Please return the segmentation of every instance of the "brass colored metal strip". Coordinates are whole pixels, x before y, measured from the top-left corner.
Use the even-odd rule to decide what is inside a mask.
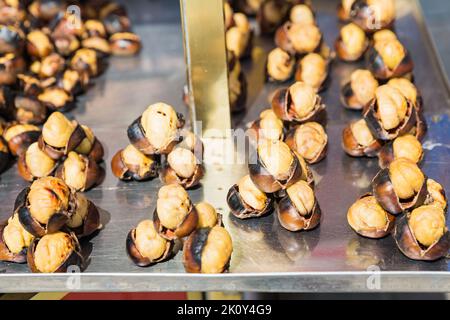
[[[228,90],[228,76],[225,39],[225,32],[223,6],[223,0],[180,0],[184,43],[185,57],[187,68],[188,88],[193,128],[196,133],[209,138],[222,138],[226,137],[231,126]]]

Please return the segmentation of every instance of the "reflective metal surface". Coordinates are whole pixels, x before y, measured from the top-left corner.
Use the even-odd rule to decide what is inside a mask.
[[[79,279],[72,274],[46,275],[30,274],[26,266],[0,262],[0,292],[39,291],[83,291],[210,290],[330,292],[347,291],[406,291],[450,292],[449,260],[428,263],[411,261],[402,255],[389,237],[380,241],[361,238],[351,230],[346,221],[346,210],[367,188],[378,168],[375,160],[355,159],[346,156],[341,148],[341,130],[348,121],[358,118],[359,114],[344,110],[339,104],[338,95],[340,85],[358,65],[337,62],[333,65],[331,86],[323,95],[328,111],[329,152],[326,159],[313,167],[317,183],[317,195],[324,215],[320,228],[309,232],[291,233],[282,229],[274,215],[247,221],[242,221],[229,217],[225,201],[226,191],[246,170],[245,166],[208,165],[203,187],[190,192],[195,203],[205,197],[223,213],[225,225],[232,235],[234,246],[230,273],[221,275],[193,275],[184,273],[180,253],[170,261],[147,268],[140,268],[133,265],[125,254],[125,239],[128,231],[142,219],[150,217],[155,205],[159,181],[126,183],[118,181],[111,173],[109,163],[115,151],[127,144],[126,126],[152,102],[165,101],[186,114],[188,110],[182,105],[181,94],[185,76],[181,31],[179,23],[139,24],[135,28],[145,44],[140,57],[128,59],[111,59],[110,68],[81,101],[80,106],[70,114],[79,121],[92,127],[106,148],[107,176],[102,185],[86,194],[101,208],[104,229],[83,246],[91,252],[89,265]],[[443,85],[432,62],[434,58],[427,49],[413,6],[414,2],[399,0],[399,16],[396,26],[399,37],[411,51],[415,64],[416,82],[423,94],[427,119],[430,127],[425,143],[427,151],[423,167],[427,175],[438,180],[450,192],[450,110]],[[249,112],[234,119],[235,125],[242,127],[259,114],[260,110],[269,106],[268,97],[277,86],[262,84],[265,53],[272,45],[272,39],[258,40],[253,53],[256,60],[243,63],[249,74]],[[28,184],[19,179],[15,166],[0,177],[0,197],[1,219],[10,216],[16,194]],[[334,3],[316,0],[314,4],[318,11],[318,22],[324,32],[327,43],[332,44],[338,32]],[[367,285],[373,275],[380,276],[380,286],[371,287]],[[377,265],[381,273],[374,272]]]

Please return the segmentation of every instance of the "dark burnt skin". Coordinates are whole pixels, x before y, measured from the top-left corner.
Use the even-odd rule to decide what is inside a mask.
[[[201,228],[192,233],[184,245],[183,252],[183,263],[187,272],[192,273],[201,273],[201,257],[203,249],[205,245],[210,232],[212,228]]]

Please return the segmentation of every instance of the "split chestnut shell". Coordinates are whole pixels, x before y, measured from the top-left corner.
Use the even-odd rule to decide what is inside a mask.
[[[112,171],[115,176],[121,180],[127,181],[131,180],[142,181],[148,180],[154,178],[158,176],[159,164],[158,160],[154,159],[141,153],[142,160],[148,159],[150,166],[144,166],[144,162],[140,164],[132,163],[128,163],[124,155],[124,150],[126,149],[121,149],[114,155],[111,161],[111,165]],[[137,148],[135,152],[141,152]],[[134,145],[129,148],[134,148]]]
[[[239,188],[237,184],[234,184],[229,190],[227,196],[227,203],[229,207],[232,214],[236,217],[240,219],[244,219],[263,216],[273,210],[273,199],[267,196],[266,204],[262,210],[258,210],[254,208],[247,204],[239,192]]]
[[[160,177],[161,181],[165,184],[177,184],[181,185],[184,189],[189,189],[199,185],[200,181],[204,175],[205,171],[204,166],[200,164],[195,165],[195,170],[192,176],[188,178],[181,177],[167,162],[166,165],[162,169],[160,173]]]
[[[376,157],[379,151],[382,146],[382,142],[374,138],[368,145],[364,145],[360,144],[356,138],[352,129],[352,124],[348,124],[343,130],[342,137],[342,146],[345,152],[349,155],[355,157],[361,157],[365,156],[370,157]]]
[[[390,69],[385,63],[382,57],[377,50],[373,47],[369,47],[367,51],[365,56],[366,64],[367,68],[372,72],[377,79],[383,80],[387,80],[396,77],[402,77],[406,76],[412,72],[414,65],[411,57],[408,51],[407,52],[405,48],[405,56],[401,61],[394,69]]]
[[[77,124],[75,128],[67,142],[64,148],[56,148],[46,143],[43,135],[40,136],[38,142],[39,148],[44,152],[50,157],[55,160],[59,160],[60,159],[71,151],[78,147],[83,140],[87,136],[81,125]]]
[[[155,229],[160,235],[162,237],[170,241],[173,240],[182,238],[188,236],[196,228],[198,221],[198,215],[194,205],[192,203],[188,213],[185,217],[183,221],[173,230],[167,228],[162,225],[158,216],[158,212],[156,207],[153,216],[153,220]]]
[[[8,144],[9,150],[13,156],[19,156],[25,153],[29,146],[33,143],[37,141],[41,133],[40,129],[38,127],[30,125],[12,124],[6,127],[3,133],[3,136]]]
[[[4,230],[8,222],[9,221],[6,221],[1,224],[0,225],[0,261],[3,261],[17,263],[25,263],[26,261],[26,254],[27,250],[26,248],[22,249],[19,253],[15,253],[11,252],[7,246],[3,236],[4,234]]]

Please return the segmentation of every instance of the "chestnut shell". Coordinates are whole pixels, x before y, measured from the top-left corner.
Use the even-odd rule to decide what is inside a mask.
[[[367,33],[372,33],[379,30],[384,29],[389,29],[393,28],[394,23],[395,19],[387,23],[382,24],[377,27],[375,22],[377,18],[373,16],[373,10],[370,9],[368,4],[366,0],[356,0],[351,7],[350,15],[350,19]],[[369,27],[371,26],[376,26],[373,28]]]
[[[282,49],[291,55],[295,56],[300,54],[295,49],[290,39],[289,38],[288,31],[290,28],[292,24],[292,22],[288,21],[281,26],[276,30],[275,37],[275,44]],[[323,42],[323,35],[321,35],[321,38],[316,48],[310,52],[320,52]]]
[[[3,261],[17,263],[25,263],[26,261],[26,254],[27,250],[25,247],[21,252],[17,253],[12,253],[8,248],[3,238],[3,233],[6,226],[8,222],[6,221],[0,224],[0,261]]]
[[[405,215],[398,219],[394,229],[393,236],[398,247],[401,252],[410,259],[417,260],[433,261],[441,258],[447,256],[450,246],[450,232],[447,230],[441,238],[434,244],[427,248],[422,247],[418,242],[409,226],[407,213]]]
[[[200,181],[204,175],[205,169],[203,165],[197,164],[193,175],[189,178],[185,178],[178,176],[174,169],[170,167],[171,166],[167,163],[162,169],[160,173],[160,180],[165,184],[176,184],[180,185],[185,189],[189,189],[194,187],[200,184]]]
[[[53,272],[58,273],[63,273],[67,271],[68,267],[73,266],[78,266],[82,268],[84,263],[84,259],[81,253],[81,248],[79,243],[76,237],[71,232],[71,236],[75,244],[75,248],[71,254],[67,258],[59,267],[58,269]],[[28,249],[27,254],[27,259],[28,265],[30,269],[33,273],[40,273],[35,264],[34,257],[35,250],[38,243],[40,239],[35,239],[32,243]]]
[[[409,53],[406,49],[405,56],[398,66],[393,70],[389,69],[385,64],[380,54],[376,51],[374,47],[370,47],[367,51],[365,56],[366,62],[367,67],[377,79],[383,80],[387,80],[396,77],[401,77],[406,75],[412,72],[414,65],[411,57]]]
[[[191,204],[191,207],[189,212],[182,223],[174,230],[167,229],[161,224],[159,219],[156,207],[153,214],[153,221],[155,229],[159,234],[162,237],[170,241],[173,240],[182,238],[189,235],[196,228],[198,221],[198,215],[194,205]]]
[[[343,106],[348,109],[353,110],[363,110],[365,106],[365,105],[360,102],[356,97],[351,87],[351,82],[349,81],[341,87],[340,96],[340,100]]]
[[[428,194],[426,181],[428,180],[426,176],[420,190],[415,194],[413,198],[406,201],[402,202],[395,192],[394,188],[389,176],[389,168],[384,168],[378,172],[372,181],[373,194],[380,205],[388,212],[394,215],[400,214],[406,210],[412,209],[424,204]]]
[[[26,153],[22,153],[18,158],[17,163],[18,172],[21,177],[25,180],[31,182],[36,179],[29,170],[29,169],[26,163]],[[52,175],[58,164],[56,162],[55,165],[51,172],[50,171],[49,175]]]
[[[17,135],[11,138],[8,142],[8,146],[10,151],[13,156],[20,156],[24,154],[30,145],[37,141],[39,137],[41,134],[41,132],[36,130],[37,131],[27,131]],[[6,131],[8,128],[7,126]]]
[[[316,227],[320,223],[321,215],[321,210],[318,202],[316,198],[314,200],[314,205],[312,211],[307,217],[300,215],[298,211],[288,195],[287,195],[281,199],[276,206],[277,216],[280,223],[284,228],[292,232],[304,230],[310,230]]]
[[[89,236],[101,228],[102,226],[100,222],[100,215],[97,207],[92,201],[88,200],[88,212],[84,219],[83,224],[76,228],[69,228],[76,236],[79,239]]]
[[[34,96],[30,96],[19,94],[15,97],[14,102],[16,109],[16,119],[19,123],[34,124],[41,124],[45,122],[47,115],[47,109],[45,105]],[[26,111],[27,115],[22,117],[19,114],[18,110]],[[30,118],[30,112],[32,115]]]
[[[344,43],[343,44],[342,38],[340,35],[336,40],[334,46],[335,44],[335,49],[338,57],[343,61],[348,62],[354,62],[359,60],[363,57],[369,46],[369,41],[367,38],[365,39],[364,48],[359,54],[355,55],[351,55],[347,50]]]
[[[358,143],[353,134],[350,125],[348,125],[343,129],[342,138],[342,146],[345,152],[349,155],[355,157],[361,157],[365,156],[370,157],[376,157],[378,154],[378,152],[382,146],[382,142],[376,139],[368,146],[363,146]]]
[[[262,216],[272,211],[273,207],[273,200],[268,196],[266,205],[263,210],[258,211],[247,204],[241,196],[239,192],[238,185],[234,184],[229,190],[227,196],[227,203],[229,207],[232,214],[236,217],[240,219],[245,219]]]
[[[303,118],[296,118],[294,114],[291,112],[289,110],[292,103],[292,100],[289,88],[284,88],[276,91],[273,97],[272,102],[272,108],[276,115],[281,119],[285,121],[300,123],[315,121],[315,122],[324,123],[326,116],[326,111],[325,104],[322,103],[320,96],[317,96],[316,104],[313,111],[307,116]]]
[[[257,22],[258,22],[261,34],[270,34],[274,33],[279,26],[287,19],[291,5],[287,1],[279,0],[264,0],[261,4],[259,9],[257,13]],[[276,9],[281,13],[280,15],[281,19],[279,21],[275,22],[268,21],[264,13],[264,6],[267,6],[270,2],[274,3]]]
[[[143,181],[154,178],[158,175],[159,165],[157,161],[153,162],[152,166],[151,166],[150,170],[143,175],[139,175],[139,168],[126,164],[122,157],[123,148],[114,155],[111,161],[111,168],[114,175],[121,180],[128,181],[130,180]]]
[[[135,235],[136,229],[131,229],[127,236],[126,243],[126,250],[129,257],[136,266],[142,267],[146,267],[168,259],[174,254],[174,241],[167,241],[165,250],[163,254],[160,258],[153,260],[142,256],[137,247],[135,241]]]
[[[42,135],[38,138],[38,145],[40,149],[44,152],[51,158],[55,160],[59,160],[70,152],[77,148],[86,136],[85,132],[78,123],[70,137],[64,149],[53,147],[45,142]]]

